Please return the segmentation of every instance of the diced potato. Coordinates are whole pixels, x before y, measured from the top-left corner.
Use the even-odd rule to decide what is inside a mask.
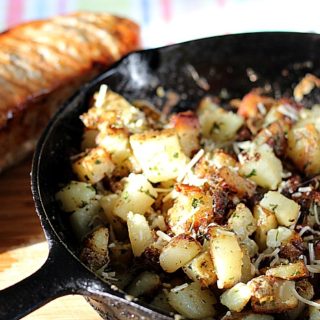
[[[210,238],[210,249],[211,255],[213,259],[215,270],[218,278],[217,285],[219,289],[226,288],[230,288],[241,280],[241,276],[243,253],[239,244],[236,236],[234,233],[217,228],[212,228],[209,230]]]
[[[117,165],[120,165],[131,156],[131,152],[129,144],[129,136],[127,132],[123,129],[119,128],[106,128],[106,130],[100,132],[97,137],[97,144],[105,149],[110,155],[113,163]]]
[[[201,251],[201,246],[194,238],[184,235],[179,235],[175,237],[165,246],[160,254],[159,259],[160,265],[164,271],[170,273],[174,272],[189,262],[198,255]]]
[[[103,210],[104,216],[105,218],[112,228],[112,230],[115,234],[117,239],[119,240],[123,240],[127,239],[127,228],[122,219],[116,215],[114,213],[114,208],[116,203],[119,198],[119,194],[111,194],[104,196],[98,200]]]
[[[293,295],[292,291],[292,287],[296,284],[291,281],[279,279],[274,277],[268,276],[260,276],[251,280],[248,284],[250,288],[253,295],[251,299],[251,303],[253,311],[259,313],[278,313],[286,311],[293,309],[298,306],[298,299]]]
[[[260,146],[252,146],[252,149],[250,151],[241,153],[239,158],[241,165],[240,170],[240,174],[246,177],[255,182],[259,186],[273,190],[277,188],[280,183],[282,179],[282,170],[283,170],[281,161],[276,157],[272,149],[268,145],[264,144]]]
[[[211,221],[213,217],[212,206],[213,198],[208,192],[204,192],[201,188],[193,186],[185,185],[180,185],[177,187],[178,195],[176,199],[175,199],[173,207],[169,209],[167,218],[168,224],[172,231],[176,235],[181,234],[192,230],[193,229],[197,231],[200,227],[206,227]]]
[[[251,280],[254,276],[255,274],[253,266],[252,267],[250,256],[247,247],[242,244],[241,245],[241,249],[243,253],[242,263],[241,274],[241,282],[246,283]]]
[[[255,183],[249,180],[244,178],[234,171],[228,167],[223,167],[219,169],[218,173],[220,177],[223,181],[227,188],[234,192],[240,197],[252,197],[255,191],[256,187]]]
[[[175,129],[178,135],[181,147],[184,154],[190,157],[198,150],[200,149],[200,138],[199,140],[200,132],[200,126],[198,118],[196,114],[191,111],[186,111],[188,112],[183,112],[176,114],[171,117],[170,122],[171,126]]]
[[[109,155],[103,148],[97,147],[89,150],[87,154],[75,161],[72,165],[73,172],[76,174],[81,181],[88,182],[94,184],[98,182],[107,176],[111,176],[112,173],[115,167]]]
[[[210,98],[204,98],[201,102],[197,112],[198,112],[199,119],[201,127],[201,131],[204,137],[211,138],[215,141],[226,141],[234,138],[236,133],[242,125],[244,121],[242,117],[232,112],[225,111],[225,110],[212,102]]]
[[[127,128],[131,132],[140,132],[147,127],[147,122],[144,113],[137,108],[133,106],[122,96],[110,90],[107,90],[106,94],[101,102],[101,104],[97,105],[96,104],[87,111],[89,112],[82,114],[81,119],[86,127],[93,129],[98,129],[97,128],[102,130],[110,126],[118,128]]]
[[[127,216],[130,211],[137,213],[143,214],[150,209],[151,206],[154,202],[157,197],[157,193],[154,189],[150,182],[141,174],[137,174],[131,173],[128,177],[124,189],[119,198],[115,202],[113,210],[114,214],[118,216],[125,221],[127,220]]]
[[[259,115],[259,110],[258,105],[260,104],[264,106],[267,111],[274,102],[274,99],[271,98],[266,96],[261,95],[261,93],[257,90],[252,90],[252,91],[246,94],[242,99],[238,108],[238,114],[239,114],[246,118],[255,118]]]
[[[228,220],[228,225],[236,234],[239,238],[239,239],[243,240],[254,233],[256,229],[256,221],[253,216],[250,210],[242,203],[241,203],[239,204],[238,204],[235,210],[232,214],[230,218]]]
[[[94,148],[97,146],[95,140],[98,133],[98,130],[89,129],[85,129],[83,134],[81,144],[81,149],[82,151],[86,151],[86,149],[93,148]]]
[[[98,200],[91,200],[88,204],[83,207],[76,210],[71,214],[70,218],[70,222],[72,229],[78,240],[82,240],[83,237],[91,230],[90,225],[93,221],[95,217],[99,217],[100,215],[101,208]]]
[[[296,86],[294,89],[294,96],[295,100],[299,102],[302,101],[302,100],[304,96],[309,94],[315,87],[319,87],[320,85],[320,79],[315,76],[312,74],[306,74]]]
[[[143,215],[137,214],[133,214],[132,212],[128,212],[127,221],[130,242],[131,242],[132,249],[134,256],[140,256],[148,246],[152,244],[154,240],[152,231],[151,230],[146,219]]]
[[[138,161],[142,169],[144,174],[151,182],[155,183],[177,178],[185,167],[188,161],[188,159],[183,152],[179,142],[178,136],[174,129],[167,129],[160,131],[148,131],[141,134],[135,134],[130,137],[130,142],[134,155]]]
[[[160,277],[156,273],[147,271],[144,271],[136,277],[126,290],[127,293],[135,297],[138,297],[150,294],[158,288],[161,284]]]
[[[194,282],[199,281],[202,287],[207,287],[211,285],[217,281],[217,277],[214,270],[214,267],[210,253],[207,251],[202,253],[201,253],[183,267],[183,270],[191,280],[196,281]]]
[[[320,320],[320,308],[317,308],[313,306],[308,306],[308,310],[309,316],[308,320]],[[318,303],[320,307],[320,300],[315,300],[314,302]]]
[[[285,156],[286,151],[287,147],[287,139],[286,134],[290,127],[288,121],[284,120],[280,120],[272,123],[266,127],[262,128],[259,132],[255,137],[253,141],[256,145],[260,145],[267,144],[271,147],[276,156],[281,158]]]
[[[288,146],[287,153],[290,158],[299,169],[307,174],[307,175],[312,176],[320,173],[320,131],[317,129],[315,124],[309,121],[301,121],[296,124],[288,133]]]
[[[89,266],[93,270],[97,270],[106,265],[109,261],[108,243],[109,241],[109,232],[108,228],[102,226],[97,229],[93,231],[90,235],[87,236],[83,243],[83,248],[80,255],[81,260]]]
[[[290,226],[296,223],[299,215],[300,206],[294,201],[282,195],[280,192],[270,191],[265,194],[263,198],[260,202],[261,207],[265,208],[275,213],[275,215],[279,224],[285,226]]]
[[[210,165],[213,165],[219,169],[225,166],[226,167],[231,167],[233,168],[238,166],[238,162],[230,155],[223,150],[218,149],[217,151],[216,149],[212,155],[211,159],[207,159]]]
[[[220,300],[222,304],[226,306],[229,310],[239,312],[243,310],[243,309],[249,301],[251,297],[252,294],[250,288],[245,284],[240,282],[231,288],[227,290],[220,296]]]
[[[255,235],[255,240],[259,247],[260,251],[262,251],[266,249],[267,234],[269,230],[277,228],[278,224],[275,214],[271,211],[264,208],[259,205],[255,205],[254,210],[254,218],[256,219],[257,223],[257,227]]]
[[[292,237],[294,231],[290,229],[285,227],[280,226],[276,229],[273,229],[269,230],[267,234],[267,238],[266,242],[267,246],[273,248],[280,247],[284,242]]]
[[[170,305],[178,312],[183,316],[192,319],[201,319],[209,317],[214,317],[216,312],[214,308],[216,301],[214,294],[208,289],[204,289],[197,283],[195,282],[190,284],[186,287],[178,291],[172,290],[167,294],[168,300]]]
[[[294,263],[290,263],[287,265],[281,265],[274,267],[271,268],[266,271],[266,275],[268,276],[272,276],[283,279],[288,280],[295,280],[300,278],[307,277],[309,274],[308,270],[305,265],[304,261],[300,260]]]
[[[87,205],[96,195],[96,191],[90,184],[82,182],[75,181],[71,181],[70,183],[63,188],[58,192],[56,194],[55,198],[60,204],[63,211],[67,212],[71,212],[83,207]]]
[[[250,257],[252,258],[253,257],[259,252],[259,248],[256,242],[250,238],[245,238],[245,239],[241,241],[241,245],[242,243],[246,248]]]

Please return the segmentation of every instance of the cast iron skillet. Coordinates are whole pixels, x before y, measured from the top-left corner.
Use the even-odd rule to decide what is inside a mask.
[[[82,264],[76,255],[78,247],[73,237],[65,214],[61,213],[54,199],[54,195],[61,185],[71,179],[69,156],[79,148],[81,134],[83,127],[78,116],[85,111],[92,95],[102,83],[106,83],[112,89],[130,99],[147,99],[159,107],[165,102],[155,96],[155,92],[158,86],[180,93],[180,100],[173,111],[193,108],[204,94],[218,95],[226,88],[231,97],[240,97],[254,87],[268,87],[275,95],[289,94],[293,85],[308,71],[320,75],[320,35],[292,33],[251,33],[216,37],[198,40],[166,47],[133,53],[123,59],[106,72],[82,88],[71,100],[67,102],[50,123],[39,142],[34,157],[32,171],[32,190],[37,211],[41,221],[50,249],[47,261],[37,272],[19,283],[0,292],[0,318],[8,320],[20,318],[55,298],[67,294],[80,294],[86,296],[90,302],[105,319],[171,319],[169,315],[136,302],[126,300],[123,294],[101,280]],[[196,81],[195,71],[208,82],[210,88],[203,86],[203,82]]]

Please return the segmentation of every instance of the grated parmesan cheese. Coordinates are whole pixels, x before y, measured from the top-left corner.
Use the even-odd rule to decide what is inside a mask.
[[[201,158],[204,154],[204,150],[202,149],[200,149],[190,161],[187,165],[183,171],[179,176],[177,179],[178,184],[179,183],[182,182],[182,181],[186,175],[192,168]]]
[[[309,187],[300,187],[299,186],[298,191],[302,193],[307,193],[312,191],[313,190],[311,186],[307,186]]]
[[[177,286],[171,289],[171,292],[177,292],[182,290],[188,287],[188,283],[184,283],[184,284]]]
[[[314,247],[313,243],[308,243],[309,257],[310,262],[312,265],[315,259],[315,256]]]
[[[270,248],[267,248],[265,251],[258,255],[258,257],[254,263],[255,269],[258,270],[259,270],[259,266],[263,259],[268,258],[274,257],[277,256],[280,251],[280,248],[276,248],[275,250],[270,253],[264,253],[268,250],[270,250]]]
[[[162,231],[160,230],[159,229],[156,233],[158,236],[159,237],[163,240],[169,242],[170,242],[172,238],[168,235]]]
[[[283,104],[285,105],[280,105],[278,108],[278,112],[279,112],[295,121],[297,121],[299,119],[297,111],[291,106],[287,104]]]
[[[108,87],[106,84],[102,84],[100,87],[95,103],[95,105],[97,108],[101,108],[105,99]]]
[[[265,107],[263,103],[259,102],[257,105],[257,107],[259,111],[262,115],[265,115],[266,113],[267,112]]]

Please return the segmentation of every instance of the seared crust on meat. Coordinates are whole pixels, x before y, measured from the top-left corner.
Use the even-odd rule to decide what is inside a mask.
[[[103,13],[78,12],[70,15],[56,17],[51,19],[26,23],[0,34],[0,160],[0,171],[24,157],[26,153],[32,149],[38,136],[57,107],[84,83],[93,77],[127,53],[138,48],[139,44],[139,27],[130,20]]]

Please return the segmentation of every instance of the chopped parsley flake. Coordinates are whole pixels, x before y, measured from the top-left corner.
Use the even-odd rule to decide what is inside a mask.
[[[245,176],[246,178],[250,178],[250,177],[258,175],[256,174],[256,170],[254,168],[250,173]]]

